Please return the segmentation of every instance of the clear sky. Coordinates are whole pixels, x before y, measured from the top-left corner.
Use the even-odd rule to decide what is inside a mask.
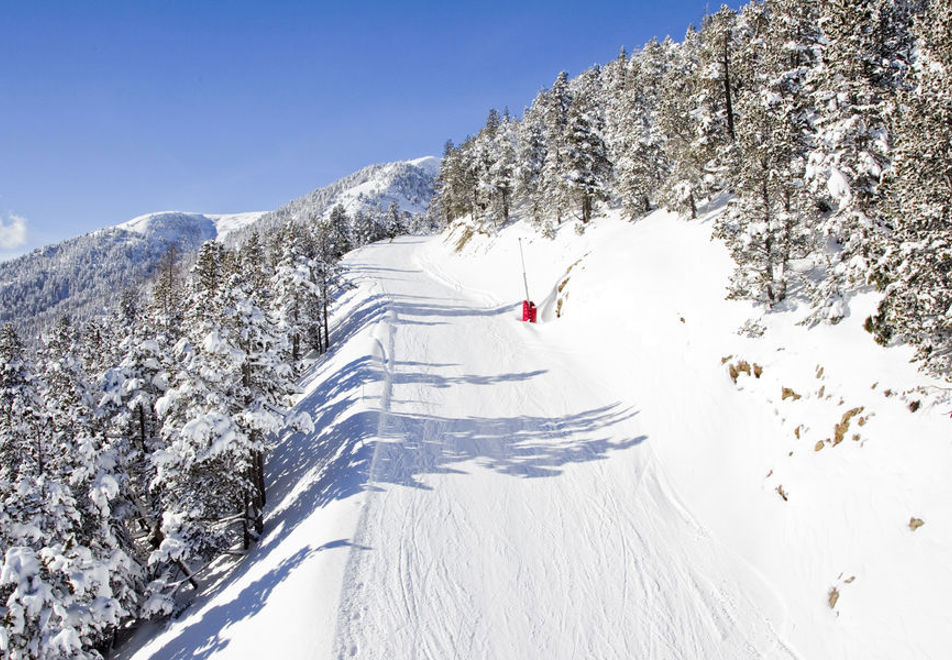
[[[709,5],[702,0],[581,0],[452,2],[396,1],[229,2],[124,0],[113,2],[55,2],[32,0],[3,3],[0,41],[0,259],[152,211],[184,210],[214,213],[268,210],[371,163],[439,154],[446,139],[458,141],[479,128],[490,107],[508,107],[516,114],[563,69],[574,75],[594,63],[604,63],[616,56],[621,46],[634,50],[653,36],[681,39],[689,23],[699,24]]]

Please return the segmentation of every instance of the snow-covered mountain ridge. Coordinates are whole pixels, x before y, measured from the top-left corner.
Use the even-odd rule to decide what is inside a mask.
[[[207,214],[167,211],[142,215],[103,231],[114,229],[129,231],[142,235],[150,239],[159,239],[169,243],[180,242],[183,237],[191,235],[201,237],[200,241],[215,238],[222,241],[232,232],[254,223],[267,212],[262,211],[231,214]]]
[[[490,237],[460,223],[437,238],[407,238],[362,248],[345,259],[352,284],[335,308],[335,348],[305,376],[299,408],[314,413],[316,432],[283,438],[269,461],[270,504],[263,539],[235,571],[141,649],[139,657],[170,657],[199,652],[231,658],[262,653],[326,657],[942,657],[951,642],[943,597],[952,586],[946,553],[952,541],[949,426],[946,386],[917,372],[909,348],[877,346],[861,326],[878,297],[869,291],[848,300],[849,315],[837,326],[803,326],[806,305],[767,315],[750,302],[724,299],[734,264],[722,243],[709,240],[718,206],[693,223],[661,211],[633,224],[609,216],[596,219],[580,237],[564,226],[551,241],[519,222]],[[521,324],[520,237],[525,251],[530,294],[542,308],[539,325]]]
[[[290,222],[296,223],[315,222],[328,218],[333,208],[340,204],[351,218],[360,211],[382,223],[392,206],[405,217],[422,217],[427,211],[439,170],[440,158],[428,156],[407,161],[370,165],[328,186],[320,188],[269,213],[265,214],[254,223],[234,231],[225,243],[241,243],[253,232],[266,233]]]
[[[290,220],[305,221],[326,216],[335,205],[342,203],[351,215],[358,211],[383,216],[393,202],[405,217],[425,213],[431,195],[440,159],[426,157],[409,161],[370,166],[292,202],[276,211],[229,214],[216,214],[172,211],[144,214],[123,223],[42,248],[0,265],[0,322],[12,321],[25,337],[35,337],[54,320],[65,313],[84,319],[97,315],[115,303],[123,290],[140,286],[155,270],[160,258],[173,244],[186,259],[206,240],[214,239],[238,245],[254,231],[264,234]]]

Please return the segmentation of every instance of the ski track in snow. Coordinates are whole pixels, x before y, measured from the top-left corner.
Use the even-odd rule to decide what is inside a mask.
[[[334,657],[397,658],[755,657],[792,655],[774,629],[783,622],[768,622],[743,586],[758,579],[742,561],[719,546],[678,500],[653,455],[651,438],[641,433],[638,414],[585,372],[566,350],[546,349],[532,327],[518,322],[516,305],[492,305],[488,296],[469,297],[442,274],[415,267],[420,238],[366,247],[348,262],[354,281],[371,282],[386,310],[374,332],[381,389],[377,435],[340,597]]]

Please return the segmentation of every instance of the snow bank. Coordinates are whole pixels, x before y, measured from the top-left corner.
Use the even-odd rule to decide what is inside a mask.
[[[268,495],[264,536],[241,562],[217,565],[199,576],[205,590],[196,601],[160,630],[143,630],[118,657],[150,658],[221,657],[299,657],[312,651],[316,658],[328,656],[335,637],[339,594],[364,491],[365,474],[371,457],[369,440],[378,428],[381,362],[377,351],[381,304],[376,300],[373,280],[354,278],[358,288],[346,292],[333,311],[338,323],[332,328],[333,349],[305,376],[296,411],[312,413],[313,428],[283,436],[267,461]]]
[[[952,456],[950,406],[944,385],[917,372],[908,347],[881,348],[861,327],[878,302],[875,292],[854,296],[844,321],[834,326],[800,326],[808,311],[791,303],[786,311],[765,314],[747,302],[724,300],[732,263],[725,248],[710,236],[717,207],[694,223],[660,211],[633,225],[612,217],[598,219],[579,237],[566,226],[550,241],[517,222],[490,238],[458,225],[420,252],[421,265],[457,288],[478,291],[487,301],[514,302],[523,298],[518,239],[523,239],[530,292],[543,311],[538,341],[575,353],[622,400],[642,411],[645,433],[680,499],[702,527],[764,579],[767,590],[756,596],[792,650],[807,657],[942,657],[952,642],[944,596],[952,587],[952,573],[947,560],[952,541]]]

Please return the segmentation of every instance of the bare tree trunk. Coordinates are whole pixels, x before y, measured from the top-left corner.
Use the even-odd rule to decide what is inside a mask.
[[[591,195],[587,194],[583,194],[582,205],[582,220],[583,224],[587,224],[591,218],[592,210],[592,200]]]
[[[244,514],[241,518],[242,525],[243,545],[243,550],[249,550],[251,543],[251,536],[249,527],[250,509],[250,498],[246,489],[243,498],[244,502],[243,503]]]
[[[734,120],[734,116],[732,104],[732,99],[730,77],[729,33],[725,33],[724,38],[722,63],[724,68],[724,76],[723,80],[725,95],[725,103],[727,118],[728,130],[731,141],[735,141]]]
[[[176,562],[180,569],[187,578],[188,581],[196,591],[199,590],[199,584],[195,579],[192,573],[181,559],[177,559]]]
[[[323,286],[322,304],[323,306],[323,320],[324,340],[325,350],[329,348],[330,343],[329,338],[328,306],[327,297],[327,284],[325,279]]]

